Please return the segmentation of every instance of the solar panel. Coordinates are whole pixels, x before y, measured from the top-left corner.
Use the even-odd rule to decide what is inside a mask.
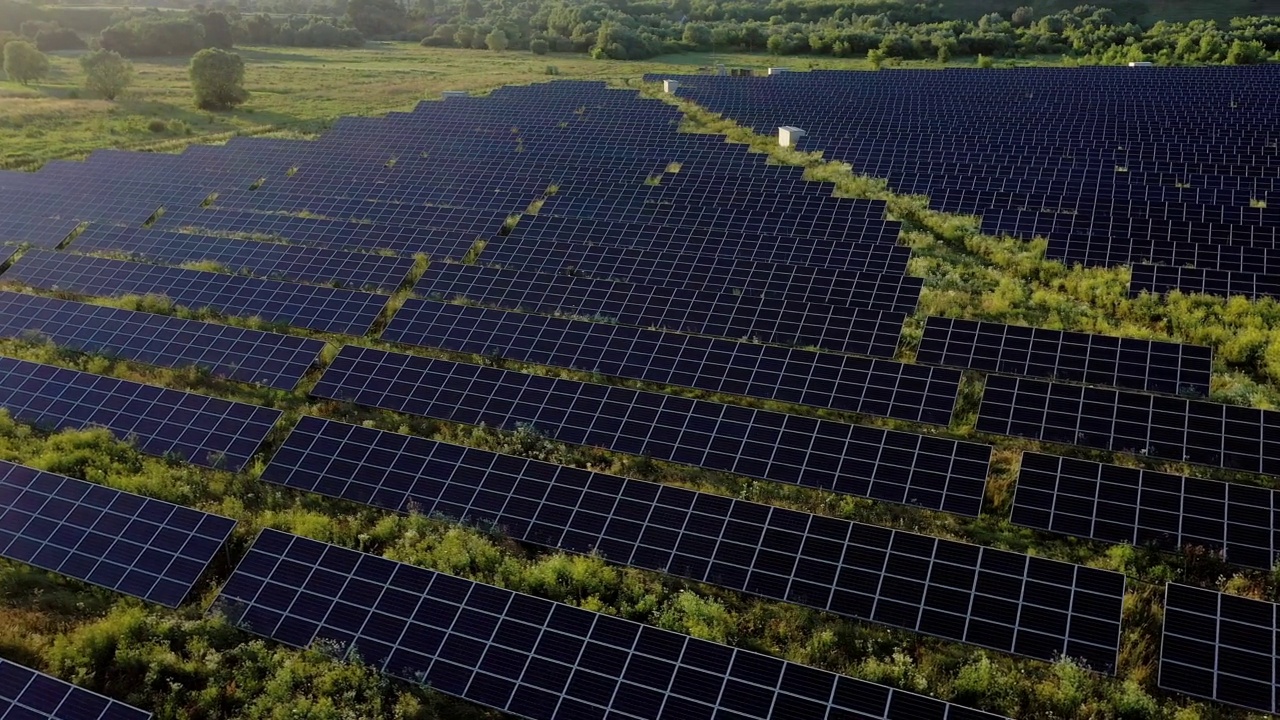
[[[347,290],[251,278],[218,273],[157,266],[131,262],[36,250],[27,253],[3,275],[3,280],[46,290],[72,292],[93,296],[162,295],[180,306],[196,309],[210,308],[232,316],[253,317],[323,332],[362,335],[368,331],[388,300],[388,296]]]
[[[0,552],[2,556],[169,607],[179,606],[236,526],[234,520],[0,460]]]
[[[976,720],[995,716],[921,696],[634,622],[577,608],[265,528],[228,581],[215,606],[248,631],[300,648],[322,639],[338,644],[344,652],[358,652],[361,661],[390,675],[525,718],[603,720],[607,717],[706,719],[719,718],[882,718],[894,720]]]
[[[1274,519],[1280,516],[1280,491],[1264,488],[1035,453],[1023,453],[1011,521],[1015,524],[1064,534],[1138,546],[1152,544],[1164,550],[1176,552],[1187,546],[1203,547],[1220,554],[1229,563],[1269,570],[1274,566],[1280,547],[1280,529]]]
[[[917,357],[919,362],[1016,375],[1023,375],[1165,393],[1207,396],[1209,392],[1212,350],[1208,347],[981,322],[931,316],[927,318]]]
[[[322,341],[298,337],[43,297],[0,291],[0,336],[27,338],[36,337],[47,338],[56,345],[93,353],[103,353],[160,366],[206,368],[214,375],[291,391],[308,370],[324,346]]]
[[[1269,713],[1280,713],[1280,652],[1277,648],[1277,639],[1280,635],[1276,604],[1170,582],[1167,586],[1164,628],[1160,659],[1159,687],[1176,692]]]
[[[915,311],[923,283],[920,278],[906,277],[899,273],[857,272],[838,269],[743,261],[710,254],[649,252],[596,245],[564,248],[549,242],[538,244],[527,240],[508,249],[505,238],[485,248],[484,261],[514,269],[607,279],[620,279],[655,286],[740,293],[751,296],[910,313]]]
[[[1246,272],[1198,268],[1135,264],[1132,268],[1129,295],[1135,297],[1144,292],[1163,294],[1176,290],[1189,294],[1199,293],[1222,296],[1241,296],[1251,299],[1280,297],[1280,276],[1257,274],[1253,272]]]
[[[443,300],[462,298],[493,307],[557,315],[576,315],[614,323],[737,339],[749,339],[773,344],[814,347],[848,353],[887,357],[895,355],[904,318],[903,314],[801,302],[784,301],[706,291],[695,291],[529,272],[506,271],[468,265],[432,264],[414,289],[420,296]]]
[[[9,261],[17,252],[19,248],[13,248],[0,246],[0,270],[2,270]]]
[[[0,709],[4,718],[15,720],[147,720],[152,714],[10,661],[0,658]]]
[[[69,248],[76,252],[101,252],[122,253],[134,258],[166,265],[182,265],[187,263],[216,262],[227,272],[241,275],[390,293],[398,289],[414,264],[413,258],[324,249],[248,240],[239,240],[164,231],[94,225],[77,237]]]
[[[1131,453],[1145,456],[1267,474],[1280,474],[1280,454],[1271,438],[1275,428],[1280,426],[1280,412],[1169,397],[993,375],[988,376],[976,427],[980,431]]]
[[[141,451],[154,455],[182,457],[194,463],[238,471],[244,467],[281,415],[281,411],[9,358],[0,358],[0,407],[8,410],[17,420],[55,429],[103,426],[122,440],[134,440]]]
[[[503,534],[523,541],[579,553],[599,553],[608,560],[959,641],[1048,660],[1064,654],[1083,659],[1094,669],[1109,673],[1115,666],[1124,584],[1121,574],[805,513],[304,416],[263,473],[261,480],[401,512],[446,516],[501,529]]]
[[[902,363],[635,328],[413,299],[408,299],[381,336],[389,341],[574,369],[639,380],[941,425],[949,424],[958,392],[960,372]]]
[[[54,218],[42,217],[37,214],[29,215],[4,213],[0,220],[0,243],[28,243],[37,247],[56,248],[80,225],[80,220],[69,218]],[[0,254],[5,251],[0,248]]]
[[[315,396],[474,425],[511,428],[524,424],[562,442],[595,446],[773,481],[822,488],[836,492],[972,515],[980,510],[990,454],[989,446],[703,401],[669,395],[540,376],[348,345],[344,347],[311,393]]]

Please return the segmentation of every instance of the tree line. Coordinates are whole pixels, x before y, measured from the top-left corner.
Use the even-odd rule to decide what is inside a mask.
[[[235,6],[224,0],[185,11],[105,11],[100,8],[41,8],[21,0],[0,0],[0,43],[5,33],[30,39],[42,51],[83,48],[88,43],[126,56],[187,55],[208,47],[225,49],[237,44],[319,47],[361,46],[367,38],[413,41],[436,47],[583,53],[609,59],[639,59],[680,52],[767,52],[777,55],[869,56],[874,60],[1024,57],[1062,55],[1088,62],[1111,63],[1140,60],[1161,63],[1258,63],[1280,56],[1280,16],[1235,18],[1225,28],[1210,20],[1139,25],[1132,0],[1115,0],[1120,10],[1088,5],[1042,13],[1027,6],[970,20],[950,17],[936,4],[908,4],[901,0],[772,0],[764,4],[705,0],[411,0],[242,0]]]

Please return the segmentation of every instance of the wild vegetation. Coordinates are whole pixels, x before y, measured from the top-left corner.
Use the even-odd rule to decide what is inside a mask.
[[[318,47],[361,46],[366,39],[395,39],[439,47],[584,53],[597,58],[632,60],[686,52],[765,52],[777,55],[862,56],[874,50],[889,58],[946,60],[952,57],[1028,57],[1058,55],[1099,62],[1146,60],[1169,64],[1189,62],[1260,62],[1280,52],[1280,20],[1273,16],[1219,16],[1223,6],[1200,6],[1200,14],[1180,24],[1161,20],[1142,2],[1119,0],[1106,6],[1044,4],[1003,8],[987,6],[980,13],[961,12],[944,2],[910,3],[900,0],[776,0],[766,3],[718,3],[701,0],[643,0],[603,3],[586,0],[556,0],[539,3],[486,3],[481,0],[421,0],[407,4],[392,0],[289,0],[195,5],[190,12],[72,10],[39,7],[20,0],[0,0],[0,32],[27,36],[45,50],[84,48],[86,41],[131,57],[193,54],[203,48],[229,49],[234,43]]]

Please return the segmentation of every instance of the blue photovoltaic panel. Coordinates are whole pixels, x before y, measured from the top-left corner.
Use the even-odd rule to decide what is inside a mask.
[[[355,291],[253,278],[46,251],[30,251],[0,278],[5,280],[47,290],[57,290],[95,296],[163,295],[178,305],[194,309],[210,308],[229,315],[261,319],[324,332],[358,335],[366,334],[388,300],[387,296]]]
[[[0,405],[21,421],[55,429],[103,426],[121,440],[133,439],[141,451],[159,456],[175,455],[195,463],[238,471],[244,467],[281,415],[281,411],[9,358],[0,358]]]
[[[165,367],[195,366],[208,369],[214,375],[286,390],[294,389],[324,347],[324,343],[317,340],[51,298],[0,291],[0,337],[45,337],[56,345],[93,353],[99,352]]]
[[[10,661],[0,658],[0,717],[10,720],[148,720],[152,714]]]
[[[299,648],[321,640],[337,643],[344,653],[358,653],[361,661],[390,675],[531,720],[604,720],[609,717],[658,720],[771,719],[994,720],[994,715],[744,650],[475,582],[269,529],[263,530],[222,591],[215,606],[248,631]]]
[[[178,265],[205,261],[219,263],[227,273],[372,291],[395,292],[414,264],[413,258],[214,237],[167,231],[94,225],[77,237],[69,248],[76,252],[100,252],[123,253],[135,258],[166,265]]]
[[[1164,689],[1273,714],[1280,713],[1280,604],[1170,582],[1166,589],[1165,621],[1160,656],[1159,686]]]
[[[0,460],[0,555],[168,607],[179,606],[234,529],[235,520]]]
[[[985,445],[685,398],[667,394],[553,378],[349,345],[344,347],[312,392],[314,396],[468,424],[507,428],[526,424],[562,442],[599,447],[762,479],[974,516],[981,508],[991,448]]]
[[[8,261],[16,254],[18,248],[0,246],[0,268],[3,268]]]
[[[959,388],[960,372],[956,370],[724,339],[437,302],[409,298],[391,321],[381,337],[390,341],[567,368],[646,381],[942,425],[949,424]]]
[[[494,527],[513,539],[578,553],[597,553],[612,562],[644,568],[861,619],[1045,660],[1064,655],[1082,659],[1095,671],[1113,672],[1118,648],[1125,579],[1118,573],[775,507],[306,416],[301,419],[263,473],[262,480],[401,512],[448,516],[479,526]]]
[[[8,215],[0,212],[0,243],[29,244],[38,247],[54,248],[63,242],[80,224],[81,220],[70,218],[50,218],[37,215]],[[4,249],[0,249],[1,255]]]

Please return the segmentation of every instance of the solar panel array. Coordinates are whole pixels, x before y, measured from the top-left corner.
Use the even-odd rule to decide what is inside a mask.
[[[1278,70],[1272,65],[1241,69],[1220,67],[1138,68],[1021,68],[1012,73],[989,73],[980,69],[892,70],[865,76],[829,70],[766,77],[664,76],[680,80],[679,95],[767,135],[780,126],[797,125],[807,131],[800,148],[821,150],[827,159],[849,163],[861,174],[887,178],[891,190],[929,196],[932,209],[981,216],[984,233],[1049,238],[1048,258],[1089,265],[1119,265],[1151,260],[1172,265],[1155,271],[1160,281],[1134,279],[1131,291],[1161,293],[1174,289],[1219,295],[1274,296],[1273,268],[1240,264],[1237,251],[1222,246],[1274,249],[1280,222],[1280,182],[1274,178],[1274,139],[1261,132],[1280,109],[1274,90]]]
[[[969,515],[979,514],[991,450],[984,445],[722,404],[664,394],[534,375],[349,345],[345,346],[312,391],[315,396],[468,424],[509,428],[525,425],[563,442],[599,447],[763,479]]]
[[[1043,441],[1131,453],[1142,456],[1266,474],[1280,474],[1280,447],[1275,430],[1280,427],[1280,412],[1210,402],[994,375],[988,377],[977,423],[979,431],[1039,439]]]
[[[0,706],[4,711],[2,717],[17,720],[146,720],[153,716],[149,713],[5,659],[0,659]]]
[[[268,321],[325,332],[362,335],[368,331],[388,300],[387,296],[348,290],[168,267],[118,260],[36,250],[28,252],[2,276],[5,281],[49,291],[71,292],[88,296],[159,295],[190,309],[211,309],[231,316],[258,317]]]
[[[579,316],[618,324],[657,328],[732,339],[744,339],[789,346],[811,346],[834,351],[885,357],[894,356],[905,317],[903,313],[797,301],[775,300],[738,294],[689,290],[532,272],[501,270],[476,266],[443,264],[430,266],[414,289],[424,297],[448,301],[461,298],[486,306],[546,314]]]
[[[172,232],[98,225],[90,227],[76,238],[70,249],[75,252],[124,254],[130,258],[166,265],[208,262],[217,264],[233,274],[392,293],[399,287],[413,265],[412,258],[330,250],[274,243],[247,241]]]
[[[240,471],[254,454],[282,413],[276,410],[46,365],[0,357],[0,407],[8,410],[15,419],[53,429],[104,426],[118,438],[134,440],[141,451],[159,456],[176,456],[198,464]]]
[[[1280,649],[1277,644],[1280,633],[1280,618],[1276,604],[1175,583],[1167,585],[1164,633],[1161,649],[1159,685],[1165,689],[1269,713],[1280,713]]]
[[[236,526],[234,520],[0,460],[0,556],[19,561],[169,607],[178,607]]]
[[[101,353],[161,366],[179,368],[193,366],[205,368],[215,375],[287,390],[293,389],[315,361],[325,344],[317,340],[88,304],[67,300],[0,291],[0,337],[35,338],[46,339],[59,346],[92,353]]]
[[[328,333],[365,335],[377,326],[389,342],[771,402],[945,426],[952,422],[963,370],[986,375],[977,430],[1250,472],[1279,473],[1275,412],[1207,403],[1212,356],[1205,347],[929,317],[912,364],[894,360],[923,288],[884,202],[848,199],[717,135],[681,134],[678,109],[599,82],[558,82],[430,103],[380,118],[342,118],[316,141],[242,137],[173,155],[101,151],[31,173],[0,173],[0,264],[27,244],[0,279],[0,337],[45,337],[60,346],[293,390],[321,352],[319,340],[91,305],[51,295],[165,295],[177,305]],[[985,232],[1049,238],[1048,257],[1090,264],[1136,264],[1130,292],[1204,291],[1264,298],[1280,289],[1273,140],[1255,129],[1277,112],[1276,69],[1087,70],[815,72],[760,78],[682,77],[681,94],[765,134],[794,123],[809,131],[803,143],[905,192],[928,194],[935,209],[981,215]],[[498,525],[516,539],[973,645],[1049,661],[1065,653],[1105,673],[1116,672],[1125,577],[1118,573],[304,416],[264,472],[264,481],[398,512],[418,511]],[[985,713],[266,530],[225,586],[219,606],[261,635],[294,645],[335,639],[391,675],[524,717],[979,718]],[[932,434],[819,419],[796,407],[781,412],[347,345],[310,393],[315,397],[463,424],[529,428],[557,441],[973,517],[982,510],[991,447]],[[1275,491],[1029,452],[1023,456],[1012,521],[1025,527],[1108,542],[1207,547],[1240,567],[1271,568],[1277,553]],[[227,535],[196,528],[189,511],[20,467],[0,516],[6,556],[169,605],[179,603]],[[0,404],[22,421],[53,428],[101,425],[150,453],[240,470],[260,448],[281,412],[0,357]],[[1172,590],[1160,684],[1170,689],[1272,712],[1275,653],[1233,638],[1244,623],[1261,636],[1276,629],[1231,599],[1192,607]],[[392,294],[421,269],[421,254],[431,262],[398,312],[383,316]],[[105,541],[84,539],[122,517],[135,518]]]
[[[934,317],[928,317],[917,353],[918,362],[1002,373],[1173,394],[1208,396],[1211,370],[1211,349],[1207,347],[980,322]]]
[[[269,529],[263,530],[222,591],[218,601],[232,619],[252,632],[299,648],[321,639],[339,643],[345,652],[358,652],[362,661],[389,674],[522,717],[543,720],[568,717],[603,720],[607,717],[704,719],[721,718],[852,718],[975,720],[996,716],[763,655],[475,582]]]
[[[615,325],[410,299],[395,316],[381,337],[396,342],[599,373],[619,377],[941,425],[949,425],[959,386],[959,371],[857,357]]]
[[[1228,563],[1262,569],[1271,569],[1280,553],[1280,530],[1274,521],[1280,511],[1280,490],[1191,477],[1037,453],[1023,453],[1011,520],[1016,524],[1064,534],[1138,546],[1152,545],[1174,553],[1190,545],[1218,552]]]
[[[397,511],[439,514],[501,528],[505,534],[531,543],[583,553],[597,552],[610,560],[933,635],[1047,660],[1064,654],[1084,659],[1097,670],[1112,671],[1116,661],[1124,575],[1028,556],[634,480],[319,419],[303,417],[262,475],[263,480]]]

